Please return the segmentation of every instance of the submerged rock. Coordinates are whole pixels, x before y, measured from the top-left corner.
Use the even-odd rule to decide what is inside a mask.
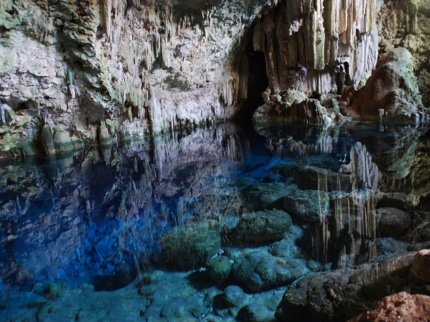
[[[242,194],[247,202],[248,202],[257,210],[261,210],[275,208],[281,208],[282,204],[282,198],[288,195],[298,188],[297,186],[292,184],[279,182],[272,183],[256,182],[242,190]]]
[[[162,250],[161,255],[162,262],[171,267],[178,268],[186,270],[199,268],[204,266],[207,260],[213,256],[220,249],[221,245],[219,230],[217,223],[210,221],[212,222],[192,223],[175,227],[168,231],[161,239]]]
[[[410,227],[412,222],[409,213],[400,209],[391,207],[386,207],[382,208],[378,208],[377,210],[379,218],[378,225],[378,230],[381,237],[400,237],[406,234]]]
[[[329,203],[329,197],[328,193],[324,191],[310,190],[297,190],[289,195],[283,198],[283,208],[287,211],[291,212],[292,214],[301,218],[306,221],[313,222],[320,222],[322,217],[328,216],[330,212]]]
[[[237,280],[244,284],[250,291],[257,292],[266,289],[276,287],[290,283],[296,279],[310,272],[306,265],[306,261],[297,259],[293,259],[286,257],[276,257],[265,251],[260,251],[256,250],[249,253],[242,257],[237,258],[233,267],[233,273]]]
[[[223,294],[223,299],[226,305],[228,306],[235,307],[240,309],[248,303],[249,297],[240,287],[235,285],[231,285],[231,286],[226,287]]]
[[[233,245],[254,244],[261,244],[281,240],[292,225],[292,220],[290,215],[283,210],[273,209],[274,210],[259,211],[251,213],[246,213],[241,216],[237,224],[234,228],[230,229],[223,227],[223,239],[228,243]]]
[[[228,278],[230,273],[232,269],[233,263],[231,259],[225,256],[216,256],[216,257],[209,259],[206,263],[206,271],[209,276],[213,280],[217,283],[220,283],[224,281]]]

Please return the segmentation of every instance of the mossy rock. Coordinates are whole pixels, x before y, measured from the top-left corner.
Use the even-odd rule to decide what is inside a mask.
[[[165,234],[161,239],[162,251],[161,256],[163,263],[172,268],[176,268],[185,270],[203,267],[208,259],[212,257],[219,249],[221,245],[219,230],[219,225],[214,221],[209,222],[195,223],[191,223],[181,226],[174,227]]]
[[[209,259],[206,264],[207,273],[211,278],[213,280],[217,283],[221,283],[227,279],[232,269],[233,262],[227,257],[225,256],[216,256],[216,257]]]
[[[42,129],[41,134],[41,139],[42,145],[44,150],[47,155],[51,155],[55,154],[55,147],[54,143],[53,134],[50,126],[45,125]]]
[[[243,214],[235,228],[230,229],[224,228],[223,231],[223,236],[226,242],[233,245],[254,244],[262,244],[280,240],[285,237],[286,232],[290,229],[292,222],[291,216],[283,210],[274,209],[272,210],[261,211]]]

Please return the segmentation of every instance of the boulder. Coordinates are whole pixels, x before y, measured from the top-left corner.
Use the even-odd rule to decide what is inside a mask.
[[[199,268],[204,266],[207,261],[220,249],[221,245],[218,223],[211,221],[210,222],[192,223],[175,227],[170,230],[161,238],[160,242],[162,246],[161,259],[163,263],[170,267],[186,270]]]
[[[229,285],[231,286],[226,287],[223,294],[223,299],[225,303],[228,307],[232,307],[241,308],[247,304],[249,299],[249,297],[239,286],[233,285]]]
[[[74,149],[74,146],[69,134],[69,133],[58,127],[55,128],[55,133],[53,139],[56,152],[57,153],[64,153],[66,152]]]
[[[399,208],[399,209],[407,211],[410,207],[410,203],[407,198],[407,195],[403,193],[397,192],[382,192],[378,195],[379,199],[377,203],[377,207],[392,207]]]
[[[283,198],[283,208],[290,213],[303,219],[303,220],[316,223],[321,221],[321,218],[326,216],[330,214],[329,199],[329,195],[326,191],[308,190],[297,190],[289,195]]]
[[[221,283],[227,279],[232,269],[233,263],[228,257],[224,256],[216,256],[216,257],[209,259],[206,263],[206,270],[207,274],[211,277],[211,279],[217,283]]]
[[[54,141],[52,130],[50,126],[46,125],[42,128],[41,135],[42,148],[43,147],[45,153],[50,156],[55,154],[55,150]]]
[[[263,304],[259,303],[250,303],[242,309],[240,313],[240,317],[242,321],[253,322],[265,322],[270,316],[271,315],[269,311]]]
[[[236,260],[233,266],[233,273],[237,280],[244,284],[250,291],[256,292],[267,289],[289,284],[296,279],[308,273],[309,271],[304,260],[293,259],[286,257],[276,257],[267,252],[262,250],[263,251],[253,251],[247,254],[243,257]]]
[[[383,297],[393,293],[403,291],[408,285],[407,277],[412,264],[415,252],[394,256],[376,264],[362,266],[358,268],[351,268],[341,269],[325,273],[316,274],[303,278],[287,290],[282,299],[277,314],[278,319],[285,322],[296,321],[322,322],[327,321],[345,321],[368,309],[377,301]]]
[[[348,320],[348,322],[364,322],[383,321],[387,322],[406,321],[430,321],[430,297],[425,295],[412,295],[405,292],[399,293],[384,297],[382,300],[375,304],[372,308],[352,319]]]
[[[294,182],[301,190],[312,190],[327,191],[327,192],[335,190],[350,191],[352,190],[352,185],[350,181],[350,176],[347,174],[343,174],[313,166],[306,167],[287,164],[278,164],[270,169],[275,173],[287,177],[294,177]]]
[[[299,99],[290,104],[286,102],[268,102],[257,108],[253,115],[253,121],[254,125],[269,124],[279,124],[286,123],[290,124],[315,125],[321,125],[325,127],[329,127],[333,121],[329,116],[326,109],[321,104],[318,100],[310,99],[301,100]],[[291,97],[286,98],[291,100]]]
[[[242,194],[244,198],[248,203],[252,205],[254,209],[259,210],[269,209],[274,208],[281,208],[282,204],[282,198],[288,195],[296,189],[298,189],[296,185],[280,182],[273,183],[255,182],[242,190]]]
[[[285,211],[277,209],[261,211],[246,213],[241,216],[237,224],[234,228],[230,229],[225,226],[223,228],[223,238],[227,243],[235,245],[252,244],[261,244],[281,240],[292,225],[292,220],[290,215]]]
[[[425,281],[430,283],[430,273],[429,269],[430,265],[430,249],[423,249],[425,250],[420,250],[415,256],[413,261],[412,266],[411,272],[416,276]]]
[[[414,67],[412,54],[405,48],[398,47],[385,54],[380,58],[372,75],[367,81],[365,87],[359,91],[353,100],[353,109],[359,109],[362,119],[377,120],[381,116],[383,121],[416,121],[416,118],[423,116],[425,111],[421,101],[417,80],[414,74]]]
[[[408,212],[402,210],[397,208],[390,207],[377,208],[377,213],[379,218],[378,227],[379,233],[381,237],[401,237],[407,233],[411,225],[411,218]]]

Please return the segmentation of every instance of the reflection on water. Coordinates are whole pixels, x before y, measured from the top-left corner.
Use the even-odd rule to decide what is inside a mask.
[[[4,292],[12,286],[19,286],[21,290],[34,291],[38,285],[51,282],[67,282],[72,288],[84,283],[92,283],[97,290],[113,290],[129,284],[138,274],[167,263],[158,259],[162,251],[160,238],[174,226],[193,225],[202,229],[201,223],[207,223],[216,230],[221,242],[220,248],[231,248],[225,258],[237,263],[245,261],[234,256],[242,256],[251,262],[261,254],[240,252],[240,246],[257,248],[274,242],[263,237],[267,233],[246,220],[261,220],[266,215],[255,215],[270,209],[279,209],[292,216],[293,225],[289,233],[281,232],[281,237],[269,249],[272,255],[307,263],[297,277],[312,270],[310,261],[320,269],[342,267],[366,262],[378,255],[377,204],[381,199],[380,190],[400,192],[412,196],[411,204],[416,208],[428,196],[421,180],[419,194],[412,194],[413,175],[419,171],[415,153],[423,141],[419,138],[426,131],[426,127],[392,126],[381,132],[378,126],[371,124],[350,124],[344,127],[326,130],[319,128],[267,128],[258,130],[258,135],[243,132],[232,125],[225,125],[180,136],[159,137],[112,147],[94,148],[49,160],[2,160],[0,172],[0,287]],[[235,279],[254,291],[277,285],[277,283],[252,285],[241,279],[241,263],[232,267]],[[280,221],[273,229],[290,223]],[[279,283],[283,285],[292,281],[292,277]],[[262,241],[257,245],[251,245],[253,240]],[[231,231],[236,235],[232,245]],[[284,215],[272,213],[278,219]],[[243,236],[243,245],[237,236]]]

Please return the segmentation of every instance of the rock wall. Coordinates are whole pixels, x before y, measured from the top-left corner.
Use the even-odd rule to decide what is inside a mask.
[[[383,54],[397,47],[404,47],[412,53],[414,60],[414,69],[415,73],[418,77],[418,85],[423,98],[423,102],[427,107],[430,102],[430,62],[428,56],[428,45],[427,40],[430,34],[430,2],[427,0],[415,1],[417,0],[400,0],[396,1],[388,1],[381,9],[378,15],[378,29],[380,40],[380,50]]]
[[[378,53],[378,29],[388,50],[391,44],[409,47],[423,68],[427,66],[423,38],[427,33],[426,25],[421,26],[419,18],[429,16],[425,4],[416,4],[407,0],[399,1],[394,5],[371,1],[293,0],[200,1],[189,3],[182,0],[114,0],[55,1],[4,0],[0,5],[0,75],[0,151],[28,155],[42,150],[49,155],[92,144],[106,144],[114,141],[146,136],[164,131],[190,128],[231,118],[241,109],[242,102],[248,97],[257,74],[252,69],[255,52],[263,53],[268,84],[269,96],[295,89],[312,96],[330,92],[341,93],[345,85],[362,86],[376,64]],[[397,21],[389,21],[389,12],[395,12]],[[426,78],[422,76],[421,90],[425,89]],[[409,18],[399,17],[406,10]]]

